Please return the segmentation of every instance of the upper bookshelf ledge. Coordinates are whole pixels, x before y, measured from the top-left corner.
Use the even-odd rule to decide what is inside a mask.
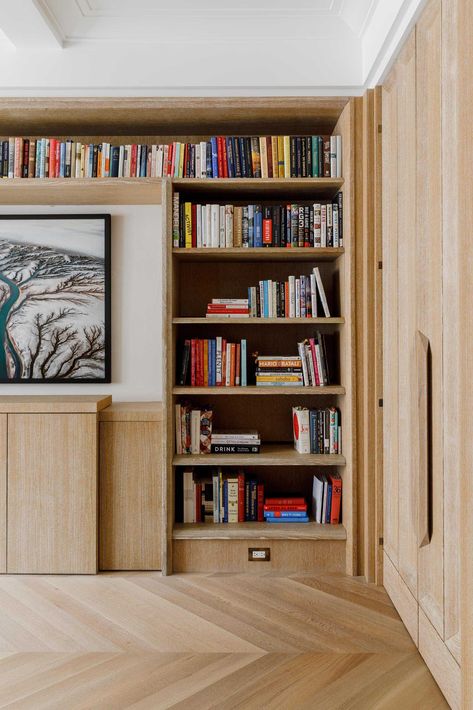
[[[317,196],[332,197],[340,190],[344,182],[343,178],[207,178],[203,179],[191,178],[173,178],[172,183],[176,190],[191,195],[200,195],[215,194],[217,198],[229,195],[236,197],[240,194],[245,197],[261,196],[267,199],[272,196],[305,198],[310,199]]]
[[[212,261],[271,261],[275,262],[282,261],[308,261],[312,262],[323,261],[334,261],[346,252],[343,247],[335,248],[303,248],[299,247],[283,248],[274,247],[258,248],[242,248],[234,247],[232,248],[173,248],[173,256],[182,261],[189,261],[198,260],[203,262]]]

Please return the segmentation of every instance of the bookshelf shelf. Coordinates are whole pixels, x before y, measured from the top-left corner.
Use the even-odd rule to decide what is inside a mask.
[[[61,204],[161,204],[162,180],[158,178],[22,178],[0,180],[0,204],[48,204],[52,205]]]
[[[270,386],[266,387],[253,385],[247,386],[219,387],[175,386],[173,389],[173,395],[183,395],[190,396],[194,395],[219,396],[233,395],[242,396],[268,396],[293,395],[319,396],[342,395],[346,394],[344,386],[332,385],[320,387],[296,386]]]
[[[288,248],[274,248],[268,247],[266,248],[176,248],[172,250],[173,255],[177,260],[186,261],[198,260],[203,262],[214,261],[226,261],[243,262],[250,261],[257,262],[262,261],[275,262],[284,261],[288,262],[297,261],[308,261],[312,262],[325,261],[330,262],[335,261],[346,252],[344,248],[302,248],[298,247]]]
[[[238,325],[275,325],[279,326],[290,325],[341,325],[345,323],[344,317],[318,318],[259,318],[255,317],[249,318],[239,318],[217,317],[208,318],[202,317],[179,317],[172,320],[173,324],[178,325],[205,325],[224,324],[225,326]]]
[[[233,455],[227,454],[189,455],[174,455],[172,463],[176,466],[221,466],[225,465],[234,466],[345,466],[345,459],[344,455],[298,454],[291,443],[285,444],[268,444],[262,445],[260,454],[237,454]]]
[[[172,182],[177,190],[194,196],[203,195],[214,195],[218,197],[232,194],[237,200],[239,194],[251,197],[259,196],[263,199],[270,199],[281,195],[285,198],[296,194],[299,199],[311,199],[317,197],[332,197],[340,190],[344,182],[343,178],[208,178],[204,179],[190,178],[173,178]]]
[[[294,540],[346,540],[346,531],[343,525],[323,525],[312,521],[308,523],[285,523],[270,524],[263,522],[259,522],[220,524],[175,524],[173,530],[173,539],[178,540],[269,540],[273,539]]]

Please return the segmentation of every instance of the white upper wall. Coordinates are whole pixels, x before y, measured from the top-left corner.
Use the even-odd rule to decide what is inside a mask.
[[[357,94],[378,81],[414,19],[423,0],[292,0],[185,0],[3,0],[0,4],[0,95],[148,95],[304,95]]]

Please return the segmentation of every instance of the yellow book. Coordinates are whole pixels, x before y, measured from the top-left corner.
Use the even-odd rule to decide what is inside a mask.
[[[185,232],[185,248],[192,248],[192,205],[189,201],[184,204],[184,210]]]
[[[184,161],[185,145],[184,143],[180,143],[179,162],[178,173],[178,177],[182,178],[184,173]]]
[[[278,136],[271,136],[272,160],[272,177],[277,179],[279,170],[278,165]]]
[[[284,136],[284,175],[283,177],[287,178],[291,178],[291,171],[290,148],[290,136]]]
[[[285,175],[284,168],[284,136],[277,136],[278,152],[277,150],[278,158],[278,177],[283,179]]]

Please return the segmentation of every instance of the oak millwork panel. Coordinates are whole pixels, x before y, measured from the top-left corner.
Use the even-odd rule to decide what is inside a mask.
[[[100,520],[99,543],[99,568],[103,570],[161,570],[161,549],[163,534],[162,523],[162,427],[159,421],[101,421],[100,426],[100,469],[99,480]]]
[[[0,573],[5,573],[7,570],[7,414],[0,414]]]
[[[96,414],[8,414],[8,562],[7,569],[8,573],[93,574],[97,572],[97,465],[98,451]]]

